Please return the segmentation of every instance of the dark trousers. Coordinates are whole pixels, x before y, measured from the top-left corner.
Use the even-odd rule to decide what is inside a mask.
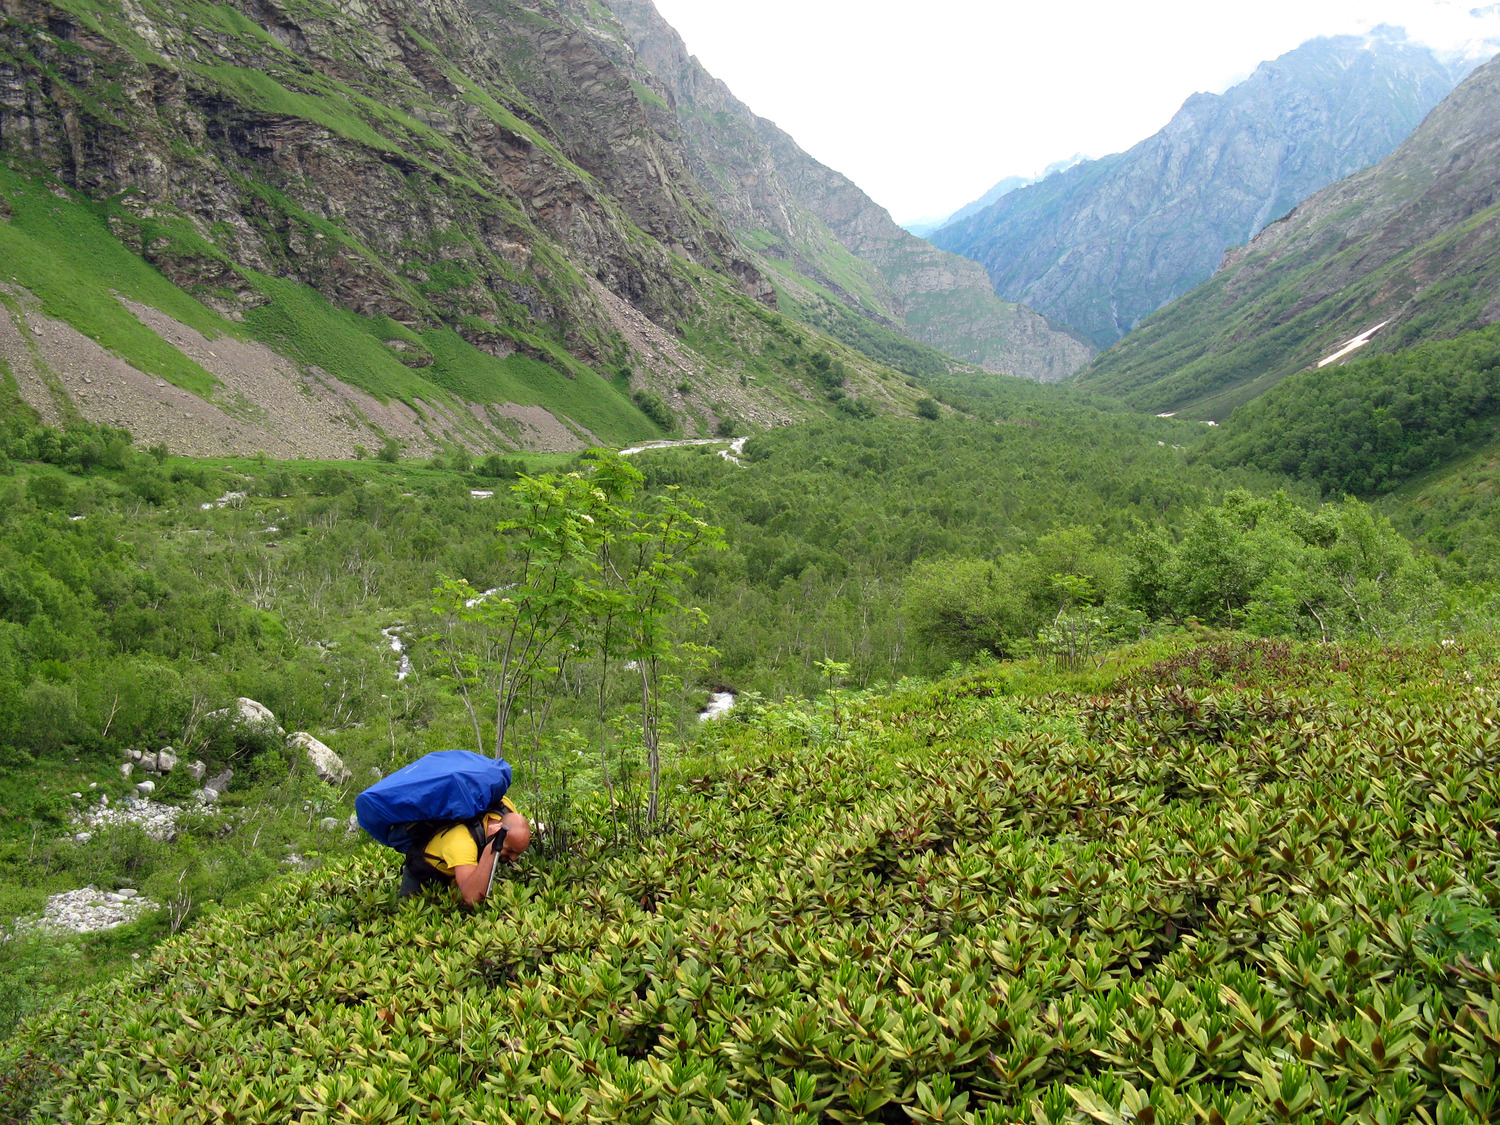
[[[435,884],[446,884],[454,882],[451,878],[443,875],[426,864],[415,865],[409,857],[402,869],[400,885],[399,897],[404,898],[417,894],[425,887]]]

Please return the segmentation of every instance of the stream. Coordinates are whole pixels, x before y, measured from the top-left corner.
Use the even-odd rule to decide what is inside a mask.
[[[748,435],[732,439],[712,438],[665,440],[650,441],[618,451],[620,456],[628,456],[644,451],[668,448],[725,444],[726,448],[719,451],[719,455],[726,460],[738,465],[744,464],[740,457],[749,438]]]
[[[404,681],[412,672],[412,663],[409,656],[406,652],[406,647],[399,634],[402,626],[398,624],[382,630],[381,633],[389,642],[391,650],[398,654],[399,660],[396,678],[398,682]]]
[[[716,691],[711,693],[708,702],[698,715],[700,722],[711,721],[721,718],[728,714],[735,705],[737,697],[735,692],[727,691]]]

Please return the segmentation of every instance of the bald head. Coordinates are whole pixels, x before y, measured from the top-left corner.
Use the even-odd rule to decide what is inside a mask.
[[[531,839],[531,832],[529,823],[523,815],[517,812],[506,812],[499,821],[506,832],[498,858],[503,862],[514,862],[529,846]]]

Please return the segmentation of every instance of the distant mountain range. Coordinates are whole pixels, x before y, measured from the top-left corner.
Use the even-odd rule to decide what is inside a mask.
[[[939,219],[903,224],[909,233],[928,239],[933,233],[983,210],[1011,192],[1038,182],[1088,160],[1084,154],[1079,153],[1049,165],[1039,177],[1009,176],[999,181],[980,197],[951,214]]]
[[[1367,37],[1348,36],[1314,40],[1260,67],[1246,80],[1221,95],[1195,94],[1163,130],[1125,152],[1087,163],[1005,195],[993,204],[932,234],[934,244],[983,263],[1001,297],[1024,303],[1103,348],[1115,343],[1151,313],[1209,278],[1229,247],[1240,245],[1315,191],[1378,161],[1398,146],[1459,79],[1430,49],[1408,42],[1401,31],[1383,28]]]
[[[1318,192],[1229,256],[1213,279],[1155,314],[1078,376],[1081,383],[1146,410],[1219,420],[1290,373],[1315,364],[1403,348],[1417,342],[1450,337],[1500,321],[1500,63],[1499,56],[1470,75],[1396,151],[1377,164]]]

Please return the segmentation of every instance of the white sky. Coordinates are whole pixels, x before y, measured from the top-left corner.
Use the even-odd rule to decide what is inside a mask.
[[[1383,22],[1406,27],[1413,38],[1447,49],[1500,37],[1500,3],[1471,0],[1164,0],[1074,0],[1070,3],[1023,0],[656,0],[659,9],[705,66],[756,112],[776,122],[814,156],[851,178],[902,222],[947,215],[1011,174],[1034,175],[1052,162],[1080,151],[1095,157],[1122,150],[1160,129],[1190,93],[1225,89],[1266,61],[1318,35],[1358,32]]]

